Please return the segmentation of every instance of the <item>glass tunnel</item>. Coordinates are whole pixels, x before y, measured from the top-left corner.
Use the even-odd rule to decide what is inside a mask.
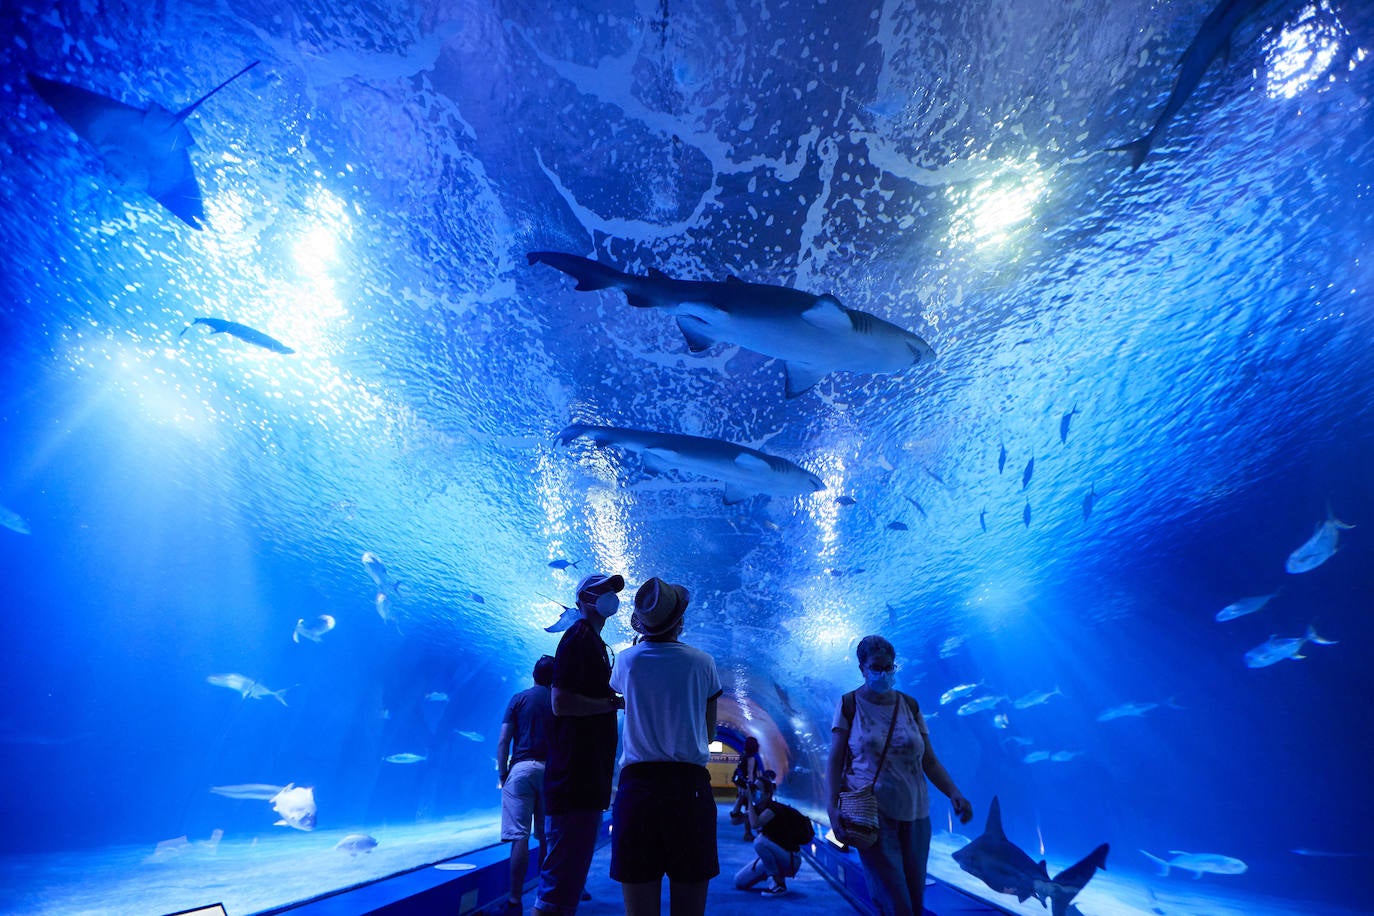
[[[824,823],[831,727],[841,695],[863,683],[854,649],[870,633],[896,645],[898,688],[918,701],[941,759],[975,808],[966,826],[933,789],[931,876],[1013,913],[1047,913],[964,872],[950,854],[981,835],[994,797],[1009,841],[1054,867],[1109,842],[1110,859],[1073,902],[1081,915],[1372,913],[1374,665],[1374,4],[1354,0],[654,0],[327,2],[305,0],[7,0],[0,22],[0,347],[0,642],[0,913],[165,914],[221,901],[230,916],[264,913],[498,843],[497,741],[505,706],[549,652],[582,575],[623,574],[626,602],[602,633],[616,655],[630,648],[633,589],[656,575],[692,590],[682,641],[710,653],[721,677],[720,760],[756,736],[784,799]],[[723,876],[707,912],[750,901]],[[309,790],[309,817],[283,815],[285,790]]]

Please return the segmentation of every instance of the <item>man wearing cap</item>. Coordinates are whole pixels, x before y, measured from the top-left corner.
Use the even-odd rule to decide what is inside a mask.
[[[705,652],[680,642],[690,595],[686,589],[654,577],[637,591],[631,625],[644,639],[621,653],[611,677],[611,686],[625,696],[624,754],[613,814],[611,877],[621,883],[627,916],[659,913],[662,877],[668,875],[671,916],[700,916],[704,914],[709,880],[719,874],[716,834],[716,808],[707,768],[710,741],[716,731],[716,704],[722,690],[714,660]]]
[[[600,635],[607,618],[617,612],[625,580],[619,575],[590,574],[579,582],[575,601],[583,616],[564,632],[556,651],[552,687],[553,728],[545,772],[544,793],[548,850],[543,859],[535,916],[570,916],[581,899],[601,823],[602,814],[609,806],[617,747],[617,710],[624,708],[624,700],[611,689],[611,654]]]

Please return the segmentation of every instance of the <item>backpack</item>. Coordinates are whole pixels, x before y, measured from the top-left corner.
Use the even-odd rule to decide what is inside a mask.
[[[769,808],[773,813],[773,817],[763,825],[761,832],[768,838],[789,852],[797,852],[802,846],[811,842],[814,837],[814,829],[811,820],[795,808],[775,800],[770,803]]]
[[[843,718],[852,726],[855,713],[855,691],[849,691],[842,696],[841,711]],[[898,695],[906,704],[912,715],[915,720],[919,712],[919,705],[913,697],[899,691]]]

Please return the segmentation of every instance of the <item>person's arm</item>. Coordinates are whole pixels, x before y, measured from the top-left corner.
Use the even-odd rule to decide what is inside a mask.
[[[832,740],[827,765],[827,812],[832,831],[842,843],[848,842],[839,813],[839,794],[843,788],[844,768],[849,736],[849,731],[836,728],[832,730]]]
[[[623,709],[625,704],[624,698],[617,695],[603,698],[591,697],[554,686],[551,695],[554,716],[569,716],[573,717],[599,715]]]
[[[772,810],[771,801],[761,806],[757,806],[751,805],[748,810],[748,819],[750,824],[751,830],[757,832],[761,831],[762,826],[771,821],[774,817],[776,813]]]
[[[714,735],[717,722],[718,694],[708,699],[706,706],[705,718],[708,735]]]
[[[948,797],[961,823],[966,824],[973,818],[973,809],[971,804],[962,794],[932,748],[928,734],[923,736],[925,740],[925,750],[922,760],[922,769],[933,785]]]
[[[514,728],[510,722],[502,722],[498,743],[498,751],[497,758],[499,778],[498,785],[503,786],[509,774],[509,760],[511,747],[514,736]]]

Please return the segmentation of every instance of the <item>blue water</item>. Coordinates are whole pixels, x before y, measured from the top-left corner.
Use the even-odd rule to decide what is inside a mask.
[[[933,745],[979,813],[998,795],[1011,838],[1062,863],[1110,841],[1109,873],[1170,912],[1367,911],[1374,794],[1369,781],[1374,519],[1374,206],[1374,10],[1363,2],[1269,3],[1245,20],[1138,171],[1109,148],[1149,129],[1209,8],[1200,2],[721,4],[367,4],[220,2],[19,4],[0,18],[0,443],[0,501],[31,533],[1,528],[0,688],[0,912],[97,912],[101,895],[162,883],[147,911],[185,908],[241,889],[236,915],[470,849],[497,814],[494,761],[501,711],[557,637],[544,632],[588,569],[682,581],[696,595],[685,638],[713,653],[727,685],[727,721],[787,764],[783,794],[815,805],[834,703],[858,682],[852,646],[879,631],[899,647],[901,683],[931,714]],[[924,335],[937,363],[892,374],[832,373],[804,396],[784,398],[782,364],[728,344],[691,356],[671,318],[525,261],[528,250],[574,251],[632,272],[781,284],[823,293]],[[136,188],[123,186],[27,83],[25,70],[144,106],[180,108],[255,58],[263,62],[189,116],[208,228],[196,233]],[[646,472],[633,455],[553,441],[571,421],[685,433],[742,443],[795,461],[827,484],[817,495],[723,504],[717,482]],[[278,828],[268,802],[213,796],[211,785],[313,785],[319,809],[315,833]],[[1248,863],[1243,876],[1158,877],[1139,850],[1220,853]],[[1009,698],[1060,688],[1045,705],[958,716],[939,694],[981,680],[978,693]],[[1329,510],[1348,524],[1334,557],[1302,575],[1283,567]],[[1242,656],[1272,635],[1299,637],[1310,624],[1334,643],[1256,670]],[[200,315],[242,321],[296,349],[281,355],[187,324]],[[383,622],[362,552],[376,552],[399,585]],[[348,831],[377,835],[386,868],[331,850]],[[228,672],[286,691],[284,705],[206,683]],[[222,846],[144,863],[159,841],[205,842],[218,828]],[[1222,606],[1275,591],[1261,612],[1217,624]],[[319,643],[291,641],[298,618],[338,620]],[[1158,704],[1139,717],[1097,718],[1124,703]],[[624,612],[606,630],[617,648],[631,637]],[[1084,914],[1128,911],[1084,894]],[[1075,752],[1071,760],[1025,762],[1035,750]],[[251,867],[213,876],[210,855]]]

